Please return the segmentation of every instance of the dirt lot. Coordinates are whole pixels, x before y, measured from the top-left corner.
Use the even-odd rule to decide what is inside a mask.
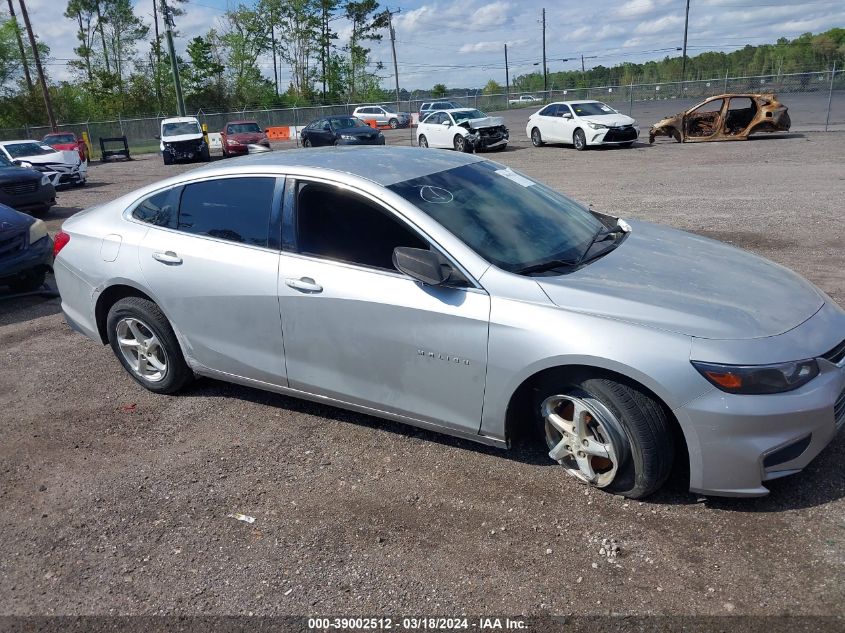
[[[567,477],[538,450],[526,446],[509,454],[381,420],[205,379],[177,398],[143,392],[122,370],[110,350],[71,332],[63,323],[57,299],[0,300],[0,416],[4,438],[0,450],[0,614],[480,614],[653,613],[676,614],[845,614],[845,437],[841,436],[801,475],[771,483],[772,495],[758,500],[701,500],[675,487],[641,503],[585,489]],[[565,147],[530,148],[519,124],[512,122],[513,147],[491,156],[606,212],[661,222],[732,242],[794,268],[845,304],[842,202],[845,197],[845,134],[805,134],[736,143],[680,145],[670,142],[580,153]],[[46,217],[53,232],[73,212],[169,174],[156,156],[127,163],[92,167],[88,187],[60,193],[60,205]],[[622,554],[610,562],[598,553],[602,538],[617,538]],[[234,511],[257,517],[252,526],[226,516]],[[410,132],[390,132],[391,142],[406,142]]]

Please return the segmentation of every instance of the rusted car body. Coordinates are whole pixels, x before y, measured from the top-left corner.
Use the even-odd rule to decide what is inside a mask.
[[[789,131],[791,124],[787,108],[777,100],[773,93],[742,93],[740,94],[724,94],[711,97],[690,109],[660,121],[650,129],[649,142],[653,143],[656,136],[665,136],[674,138],[677,142],[697,142],[723,140],[746,140],[753,133]]]

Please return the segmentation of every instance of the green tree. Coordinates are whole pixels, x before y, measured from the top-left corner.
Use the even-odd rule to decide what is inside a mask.
[[[483,90],[483,94],[490,95],[498,94],[502,94],[504,91],[503,87],[497,82],[493,79],[490,79],[485,86]]]
[[[260,101],[268,83],[262,76],[257,65],[258,58],[270,48],[270,35],[262,11],[240,4],[236,8],[228,10],[224,15],[225,24],[219,40],[225,49],[227,69],[229,69],[233,97],[236,102],[244,105]]]
[[[443,83],[438,83],[433,86],[431,93],[431,98],[442,98],[447,96],[447,87]]]

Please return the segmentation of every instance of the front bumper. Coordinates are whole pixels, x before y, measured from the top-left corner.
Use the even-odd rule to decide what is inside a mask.
[[[630,143],[638,139],[639,133],[639,128],[635,126],[624,126],[612,128],[600,129],[592,129],[587,126],[584,129],[588,145],[617,144],[626,143]]]
[[[467,137],[475,150],[484,150],[493,149],[506,146],[509,141],[509,131],[505,129],[502,131],[490,131],[478,130],[473,134],[471,134]]]
[[[226,149],[227,153],[233,155],[240,155],[264,153],[272,151],[268,140],[266,143],[264,142],[244,144],[227,144]]]
[[[42,185],[39,184],[34,191],[19,193],[6,193],[0,187],[0,203],[4,204],[16,210],[24,212],[29,211],[42,212],[47,210],[52,206],[56,204],[56,195],[55,188],[52,184]]]
[[[48,236],[41,239],[18,252],[14,257],[0,259],[0,282],[16,278],[32,270],[51,269],[53,262],[53,240]]]
[[[166,143],[161,153],[168,153],[173,160],[193,160],[200,159],[204,151],[208,151],[208,145],[203,141],[183,141],[185,142]]]

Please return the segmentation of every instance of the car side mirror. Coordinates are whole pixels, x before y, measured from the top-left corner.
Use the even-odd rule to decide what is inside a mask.
[[[564,113],[563,115],[562,113],[562,118],[567,119],[572,119],[573,117],[574,116],[570,113]]]
[[[451,127],[452,124],[451,121],[444,121],[440,124],[447,127]]]
[[[409,247],[396,247],[393,252],[393,263],[396,269],[425,284],[435,286],[443,284],[450,276],[452,271],[450,266],[442,262],[438,254],[429,250]]]

